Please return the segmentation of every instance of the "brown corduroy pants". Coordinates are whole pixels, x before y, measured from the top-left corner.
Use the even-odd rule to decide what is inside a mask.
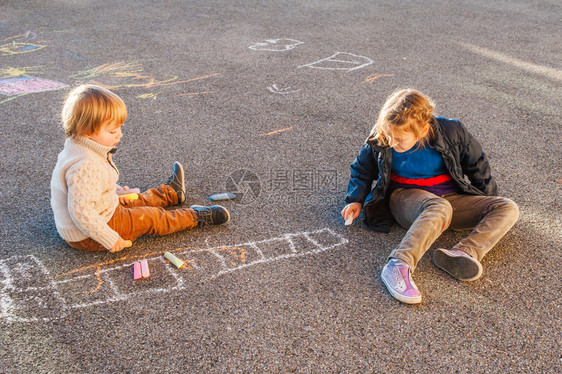
[[[173,188],[167,185],[161,185],[155,189],[150,189],[138,195],[138,200],[130,200],[124,205],[119,204],[110,220],[107,224],[120,235],[122,239],[135,241],[139,236],[147,234],[160,236],[195,227],[198,223],[196,214],[193,209],[185,208],[181,208],[173,210],[166,210],[162,208],[166,207],[176,205],[178,201],[177,195]],[[92,251],[108,250],[92,239],[88,238],[78,242],[69,242],[68,244],[73,247],[81,250]]]

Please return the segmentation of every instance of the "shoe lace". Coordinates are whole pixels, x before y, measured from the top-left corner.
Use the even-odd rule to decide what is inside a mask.
[[[197,208],[199,209],[195,209],[195,210],[197,214],[197,218],[200,225],[201,226],[209,225],[212,224],[212,214],[211,209],[207,208]]]
[[[179,184],[176,182],[177,176],[174,172],[173,174],[169,176],[165,183],[167,185],[171,185],[172,183]]]

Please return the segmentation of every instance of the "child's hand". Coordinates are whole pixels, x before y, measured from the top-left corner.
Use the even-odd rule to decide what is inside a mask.
[[[361,211],[362,207],[361,203],[354,202],[347,205],[344,208],[341,212],[342,216],[346,222],[350,219],[352,220],[356,219],[359,215]]]
[[[113,253],[116,252],[118,252],[122,250],[126,247],[130,247],[132,244],[133,243],[129,240],[125,240],[120,237],[119,237],[117,241],[114,245],[109,251]]]
[[[120,205],[127,205],[130,201],[139,199],[138,198],[138,194],[134,193],[130,193],[132,194],[124,195],[120,195],[118,196]]]
[[[127,186],[123,186],[125,187],[119,188],[115,192],[119,195],[123,195],[133,193],[140,193],[140,189],[138,188],[130,188]]]

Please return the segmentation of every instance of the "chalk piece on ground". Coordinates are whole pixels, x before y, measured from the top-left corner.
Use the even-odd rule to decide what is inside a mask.
[[[144,259],[140,261],[141,269],[143,278],[148,278],[150,275],[147,259]]]
[[[139,262],[135,262],[134,265],[134,280],[138,280],[138,279],[142,278],[142,272],[141,263]]]
[[[215,201],[223,200],[227,200],[236,198],[236,195],[233,193],[227,192],[229,193],[221,193],[210,196],[210,200]]]
[[[132,245],[132,241],[130,240],[125,240],[124,248],[125,247],[131,247]]]
[[[169,252],[165,252],[163,256],[167,259],[178,268],[181,268],[184,264],[184,262],[180,259],[175,256]]]
[[[353,217],[351,216],[347,218],[345,222],[345,224],[346,226],[351,225],[353,221]]]

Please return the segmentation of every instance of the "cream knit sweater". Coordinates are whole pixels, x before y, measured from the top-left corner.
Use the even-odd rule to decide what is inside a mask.
[[[119,234],[107,225],[119,203],[118,197],[116,193],[116,184],[118,177],[118,171],[111,159],[111,147],[107,147],[85,137],[66,138],[64,148],[60,153],[51,180],[51,203],[57,231],[66,242],[75,242],[90,238],[109,249],[118,241]]]

